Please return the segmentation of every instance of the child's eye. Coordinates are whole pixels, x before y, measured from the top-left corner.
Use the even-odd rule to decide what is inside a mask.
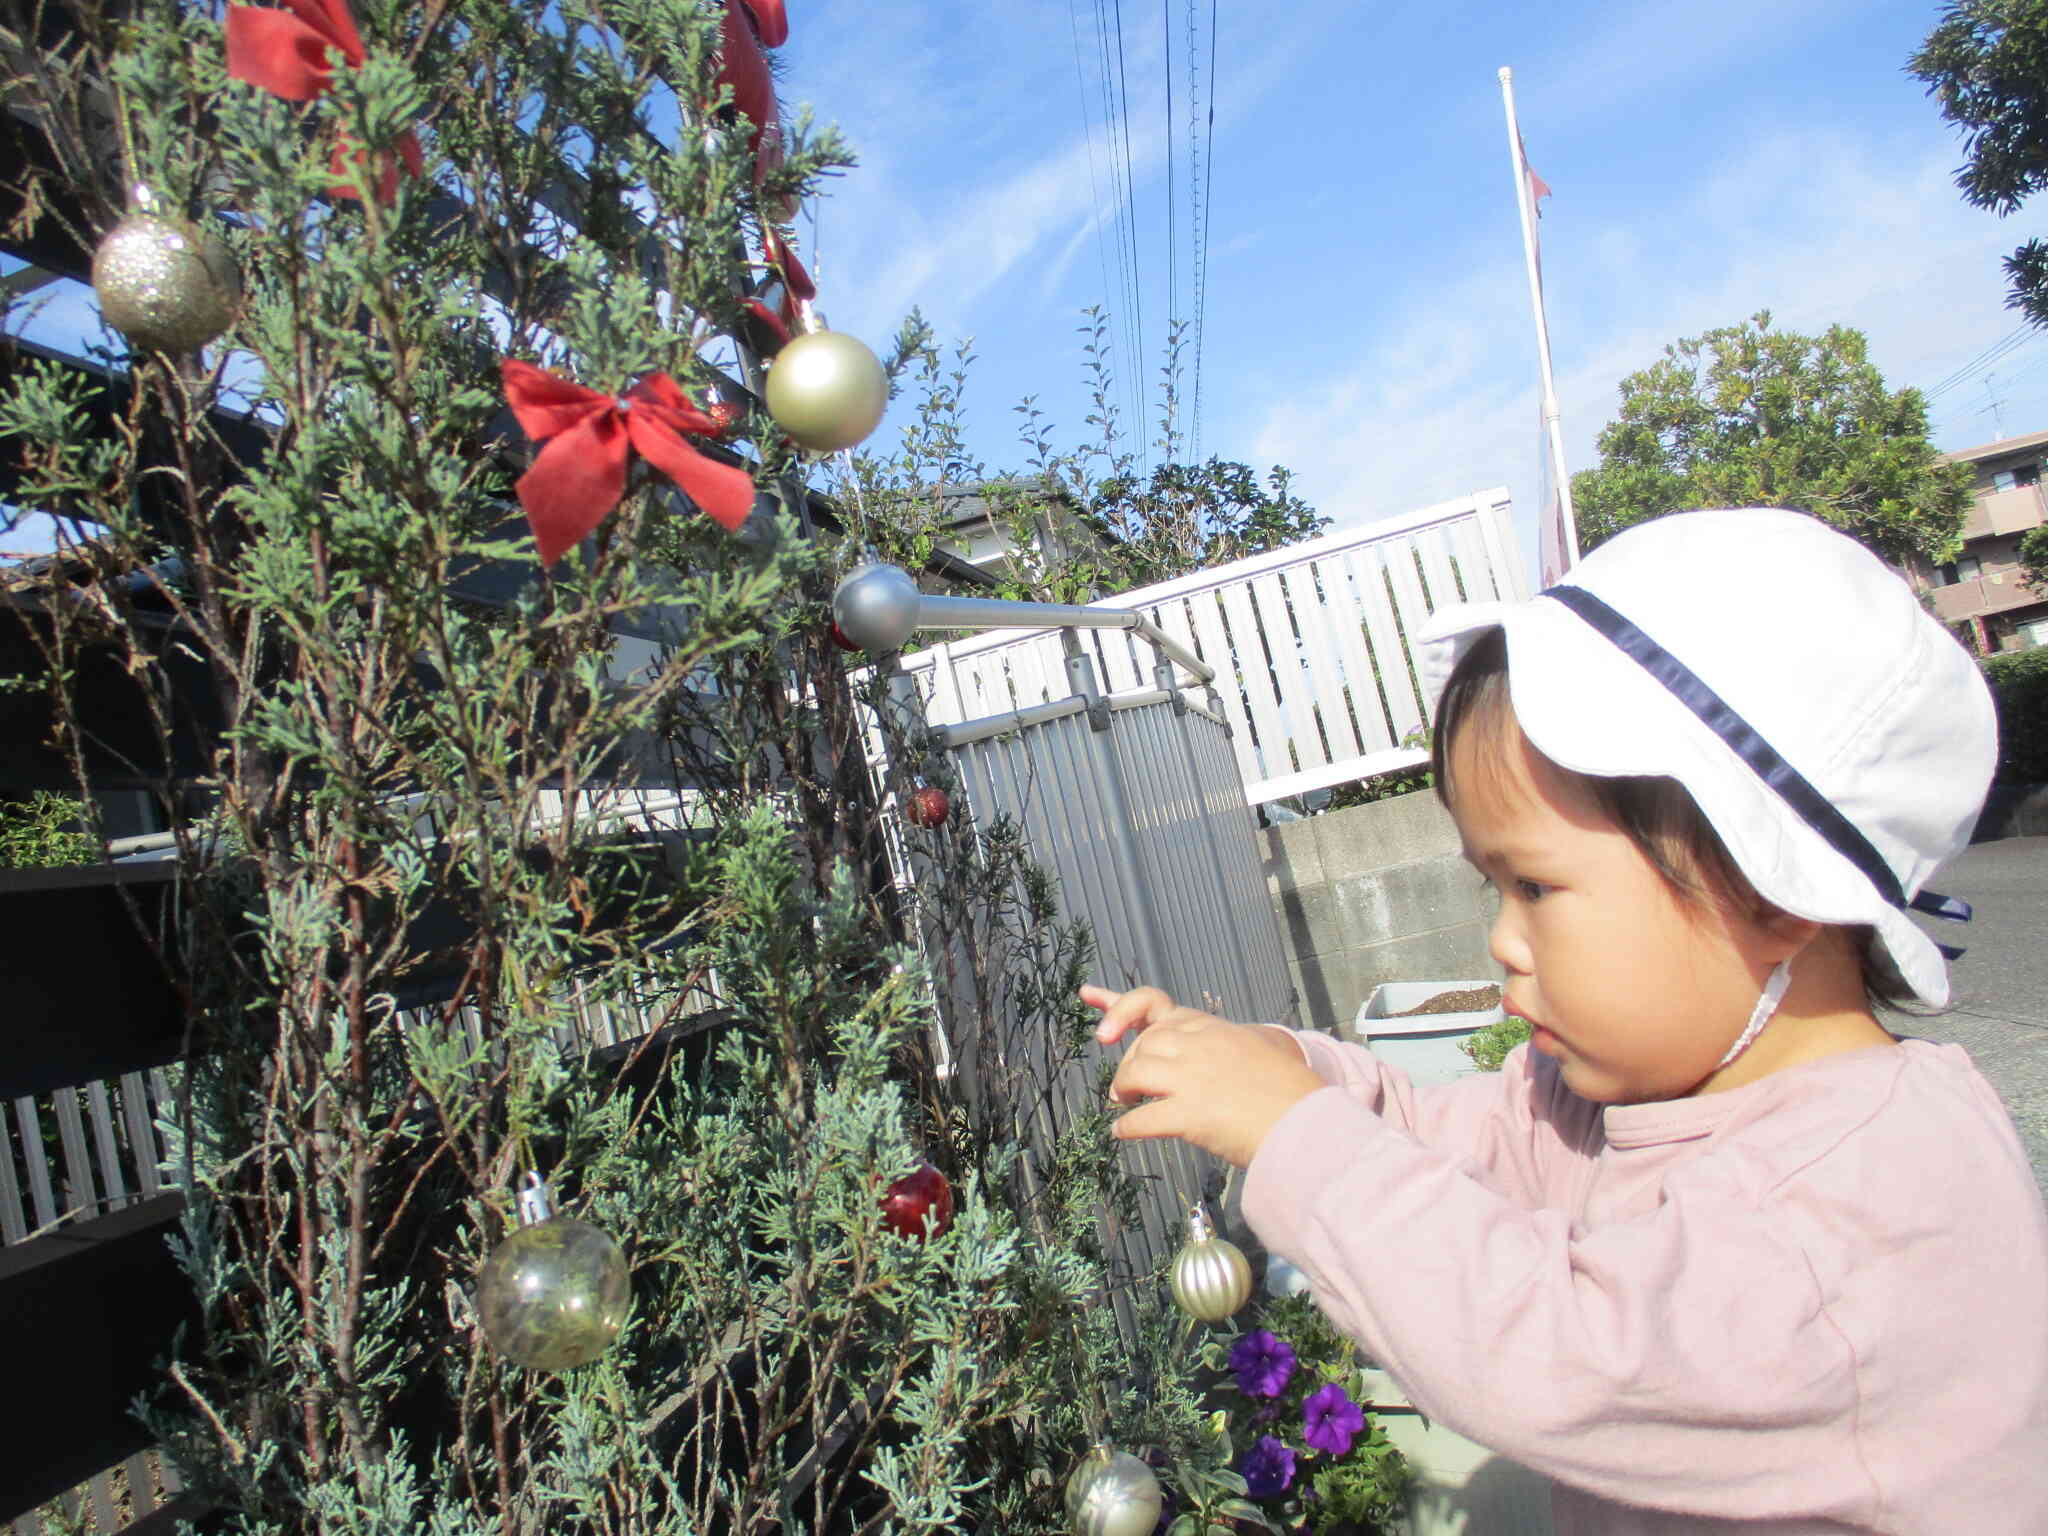
[[[1514,882],[1517,894],[1520,899],[1532,903],[1537,901],[1547,892],[1548,888],[1536,882],[1524,879],[1519,879]]]

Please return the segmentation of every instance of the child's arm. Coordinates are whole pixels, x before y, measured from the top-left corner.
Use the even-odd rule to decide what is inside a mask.
[[[1263,1243],[1297,1262],[1311,1278],[1318,1305],[1402,1382],[1421,1409],[1497,1450],[1572,1485],[1622,1501],[1740,1517],[1810,1495],[1816,1468],[1844,1465],[1844,1428],[1857,1412],[1856,1363],[1797,1241],[1737,1190],[1704,1178],[1642,1219],[1579,1234],[1569,1210],[1525,1208],[1493,1192],[1451,1158],[1423,1145],[1338,1091],[1305,1097],[1272,1128],[1249,1168],[1242,1210]]]
[[[1581,1142],[1593,1133],[1596,1112],[1560,1092],[1556,1076],[1524,1051],[1510,1058],[1500,1073],[1477,1074],[1452,1084],[1420,1086],[1363,1047],[1275,1025],[1251,1025],[1258,1041],[1283,1043],[1287,1056],[1304,1061],[1319,1083],[1337,1087],[1368,1110],[1439,1151],[1471,1162],[1495,1188],[1522,1200],[1531,1199],[1542,1178],[1537,1162],[1564,1141]],[[1156,987],[1120,993],[1084,986],[1082,999],[1104,1011],[1096,1036],[1104,1045],[1134,1039],[1147,1029],[1165,1025],[1170,1032],[1225,1023],[1211,1015],[1179,1005]],[[1240,1084],[1259,1080],[1248,1063],[1251,1041],[1243,1041],[1244,1051],[1223,1061],[1222,1108],[1232,1112]],[[1190,1098],[1200,1090],[1185,1082],[1174,1085],[1186,1114],[1215,1113]],[[1133,1115],[1121,1135],[1159,1134]],[[1209,1147],[1242,1166],[1250,1154],[1233,1157],[1219,1146]],[[1134,1089],[1140,1079],[1119,1074],[1119,1086]],[[1127,1101],[1142,1096],[1134,1090],[1114,1095]],[[1235,1127],[1229,1136],[1241,1141],[1244,1128]],[[1263,1116],[1260,1134],[1277,1116]],[[1298,1093],[1277,1107],[1284,1112]]]

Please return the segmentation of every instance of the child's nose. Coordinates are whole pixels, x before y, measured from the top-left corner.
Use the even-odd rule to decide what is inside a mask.
[[[1502,901],[1489,931],[1489,951],[1493,959],[1511,974],[1532,974],[1533,967],[1526,939],[1519,922],[1513,903]]]

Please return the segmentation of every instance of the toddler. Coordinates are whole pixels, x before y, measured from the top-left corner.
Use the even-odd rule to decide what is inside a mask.
[[[1442,610],[1422,633],[1420,661],[1435,704],[1435,778],[1471,862],[1499,894],[1490,940],[1509,1010],[1534,1028],[1501,1072],[1420,1088],[1359,1046],[1179,1008],[1157,989],[1084,989],[1104,1043],[1131,1040],[1112,1087],[1122,1137],[1179,1136],[1246,1168],[1242,1210],[1262,1242],[1306,1271],[1320,1306],[1403,1384],[1422,1411],[1551,1477],[1559,1533],[1858,1532],[2039,1536],[2048,1531],[2048,1218],[2009,1117],[1961,1048],[1893,1037],[1876,1019],[1878,1001],[1946,1003],[1945,954],[1908,911],[1967,916],[1922,883],[1968,840],[1996,758],[1993,705],[1977,667],[1893,573],[1857,544],[1802,513],[1748,509],[1674,514],[1620,534],[1533,601]]]

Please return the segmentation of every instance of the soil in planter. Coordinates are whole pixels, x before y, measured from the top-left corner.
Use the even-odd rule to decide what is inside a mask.
[[[1409,1009],[1386,1016],[1399,1017],[1490,1010],[1501,1003],[1501,988],[1493,983],[1480,987],[1442,992]]]

